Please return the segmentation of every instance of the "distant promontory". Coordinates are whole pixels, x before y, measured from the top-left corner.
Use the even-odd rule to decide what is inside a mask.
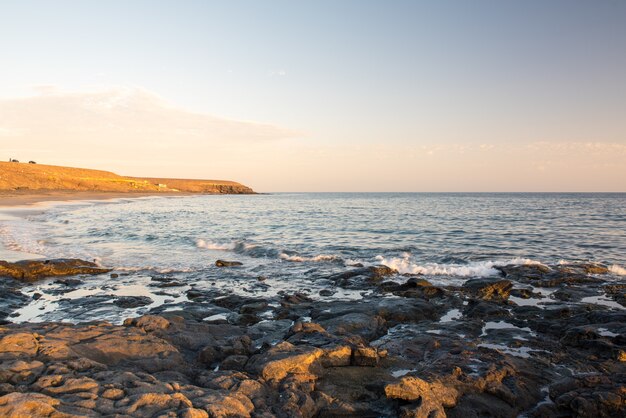
[[[183,193],[214,194],[255,194],[252,189],[235,181],[161,178],[149,178],[121,176],[107,171],[37,164],[33,163],[5,162],[0,162],[0,192],[80,191],[86,192],[153,193],[166,193],[170,194]]]

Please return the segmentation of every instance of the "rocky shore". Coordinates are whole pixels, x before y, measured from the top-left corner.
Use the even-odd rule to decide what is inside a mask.
[[[315,294],[279,292],[273,297],[243,296],[220,289],[186,288],[179,303],[159,306],[139,317],[128,318],[120,326],[109,322],[53,323],[13,323],[14,312],[33,299],[21,292],[26,283],[52,273],[69,288],[82,276],[59,279],[59,275],[106,274],[88,263],[72,260],[54,260],[43,263],[0,263],[0,347],[0,416],[264,417],[566,417],[614,417],[626,415],[626,284],[612,277],[605,266],[594,264],[556,265],[515,265],[500,267],[500,277],[473,278],[455,286],[436,286],[420,275],[401,275],[387,266],[353,267],[327,278],[331,285]],[[139,295],[110,298],[94,297],[76,301],[78,310],[109,303],[132,307],[147,303]],[[352,301],[334,299],[333,294],[342,288],[362,292],[363,298]],[[154,276],[155,285],[170,289],[182,286],[175,277]],[[238,266],[222,260],[221,267],[226,272]],[[107,279],[113,280],[118,274],[106,272]],[[261,276],[257,285],[265,285]]]

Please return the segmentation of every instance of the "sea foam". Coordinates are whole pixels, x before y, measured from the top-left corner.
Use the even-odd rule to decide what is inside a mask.
[[[620,266],[616,264],[614,264],[608,267],[609,272],[615,275],[624,276],[626,276],[626,268]]]
[[[405,254],[400,258],[388,258],[381,256],[377,256],[376,260],[382,264],[395,269],[402,273],[430,275],[441,275],[466,277],[481,276],[494,276],[500,273],[495,267],[509,265],[537,265],[543,263],[527,258],[516,258],[505,260],[489,261],[480,261],[470,262],[466,264],[451,264],[429,263],[420,264],[413,262],[410,254]]]

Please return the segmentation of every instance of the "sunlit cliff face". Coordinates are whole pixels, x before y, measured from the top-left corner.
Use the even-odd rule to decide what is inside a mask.
[[[318,132],[299,132],[297,126],[288,128],[255,122],[232,120],[175,107],[151,92],[135,88],[115,88],[93,91],[67,91],[44,87],[33,96],[0,99],[0,143],[4,159],[14,158],[52,164],[105,169],[128,175],[231,179],[243,182],[262,191],[626,191],[626,145],[622,142],[591,138],[587,141],[568,142],[562,139],[541,138],[512,141],[494,140],[494,132],[485,132],[485,140],[464,142],[449,138],[431,127],[431,132],[423,137],[381,138],[359,142],[359,138],[335,137],[331,134]]]

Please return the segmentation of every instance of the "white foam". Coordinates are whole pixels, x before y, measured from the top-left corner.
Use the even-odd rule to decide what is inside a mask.
[[[601,336],[610,337],[615,337],[619,336],[619,334],[612,332],[605,328],[598,328],[597,330],[599,335]]]
[[[236,244],[234,243],[220,243],[209,241],[202,239],[196,239],[196,246],[199,248],[203,248],[212,250],[231,251],[235,250]]]
[[[321,262],[341,260],[338,256],[322,254],[315,256],[311,257],[307,257],[295,255],[289,255],[282,252],[279,254],[279,258],[286,261],[297,262]]]
[[[626,268],[624,268],[616,264],[614,264],[608,267],[609,272],[615,275],[624,276],[626,276]]]
[[[525,258],[516,258],[507,260],[491,261],[483,261],[471,262],[465,265],[459,264],[447,264],[431,263],[419,264],[412,261],[411,255],[407,253],[401,258],[386,258],[382,256],[375,257],[380,263],[397,270],[401,273],[431,275],[462,276],[460,277],[493,276],[498,275],[499,271],[494,267],[509,265],[539,265],[543,264],[537,261]]]

